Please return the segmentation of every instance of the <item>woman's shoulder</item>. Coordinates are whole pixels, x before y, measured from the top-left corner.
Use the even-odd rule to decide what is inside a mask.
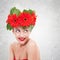
[[[27,50],[28,54],[30,54],[31,52],[31,54],[35,52],[35,53],[39,52],[39,49],[36,42],[32,40],[30,40],[28,45]]]
[[[30,42],[29,40],[27,47],[29,48],[27,49],[32,48],[37,48],[37,44],[34,40],[30,39]]]
[[[17,42],[14,42],[10,44],[10,48],[14,48],[13,49],[17,46]]]

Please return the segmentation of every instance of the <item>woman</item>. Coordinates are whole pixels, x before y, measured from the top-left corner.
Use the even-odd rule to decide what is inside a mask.
[[[8,60],[40,60],[39,51],[37,46],[35,42],[30,38],[29,37],[30,34],[34,26],[35,26],[36,18],[35,12],[32,10],[31,9],[27,10],[26,9],[21,12],[18,8],[17,10],[16,7],[13,7],[10,11],[10,15],[9,13],[8,18],[6,22],[7,24],[7,30],[12,30],[13,34],[15,35],[16,39],[18,42],[15,42],[11,44],[10,49],[10,59]]]

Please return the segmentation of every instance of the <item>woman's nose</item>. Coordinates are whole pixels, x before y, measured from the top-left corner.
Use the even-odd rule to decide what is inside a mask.
[[[24,34],[22,33],[21,32],[20,37],[24,37]]]
[[[22,32],[20,33],[19,34],[20,37],[24,37],[24,33]]]

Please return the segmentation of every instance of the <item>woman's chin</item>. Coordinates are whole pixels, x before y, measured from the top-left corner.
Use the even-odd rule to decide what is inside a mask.
[[[19,41],[20,45],[24,45],[25,43],[25,41]]]
[[[24,45],[27,40],[25,39],[23,40],[17,39],[20,44],[20,45]]]

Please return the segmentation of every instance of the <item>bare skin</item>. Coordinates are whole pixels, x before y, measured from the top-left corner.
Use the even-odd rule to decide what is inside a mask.
[[[26,59],[31,60],[40,60],[40,57],[38,48],[36,44],[33,40],[29,38],[30,31],[28,29],[28,32],[24,33],[26,34],[22,33],[21,32],[25,31],[23,30],[20,28],[19,27],[20,33],[19,36],[17,36],[18,32],[17,34],[16,31],[13,31],[13,33],[14,33],[17,40],[19,42],[15,42],[11,44],[10,49],[10,60],[14,60],[14,56],[16,60],[22,60]],[[24,41],[21,41],[18,39],[17,38],[22,36],[20,34],[24,34],[23,37],[26,39],[21,39]]]

